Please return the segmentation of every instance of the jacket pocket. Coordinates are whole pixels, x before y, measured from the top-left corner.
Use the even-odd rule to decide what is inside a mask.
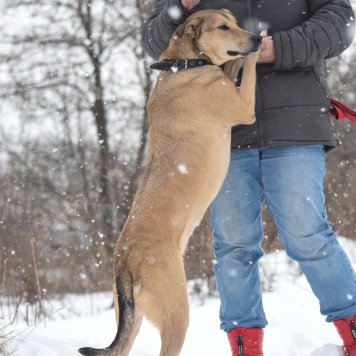
[[[286,108],[294,106],[319,107],[328,108],[329,104],[326,92],[326,88],[323,86],[319,77],[313,70],[300,70],[298,71],[286,71],[266,72],[258,73],[258,79],[257,81],[263,109],[266,110],[278,108]]]
[[[330,105],[330,101],[328,92],[327,87],[327,83],[325,78],[318,74],[315,67],[313,67],[313,72],[318,83],[320,87],[320,88],[324,94],[325,98],[325,104],[328,108]]]

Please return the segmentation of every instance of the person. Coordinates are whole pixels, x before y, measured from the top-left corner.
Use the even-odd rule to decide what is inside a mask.
[[[211,223],[213,230],[213,247],[217,262],[214,267],[221,303],[220,310],[221,329],[226,331],[233,355],[263,355],[263,329],[267,324],[262,302],[262,294],[257,263],[263,254],[261,243],[263,236],[261,213],[264,201],[277,226],[280,240],[289,256],[298,262],[320,304],[320,313],[326,317],[326,321],[334,323],[343,341],[348,355],[356,356],[356,275],[327,218],[323,188],[325,169],[325,153],[338,145],[338,139],[334,133],[328,111],[330,105],[324,73],[324,59],[339,56],[353,41],[355,24],[353,11],[349,0],[225,0],[157,0],[152,13],[147,20],[142,33],[142,42],[146,52],[156,60],[167,47],[168,40],[179,24],[183,23],[190,14],[203,9],[228,9],[234,14],[240,27],[255,33],[267,30],[269,36],[263,39],[257,69],[256,105],[256,122],[251,125],[241,125],[233,128],[230,167],[224,183],[219,193],[211,205]]]

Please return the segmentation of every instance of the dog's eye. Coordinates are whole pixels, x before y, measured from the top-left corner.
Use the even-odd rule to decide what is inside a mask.
[[[226,25],[222,25],[218,27],[220,29],[226,31],[224,30],[229,30],[229,27]]]

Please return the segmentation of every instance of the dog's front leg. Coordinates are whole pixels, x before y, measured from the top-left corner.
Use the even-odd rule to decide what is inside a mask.
[[[227,61],[224,65],[224,74],[229,77],[229,78],[236,86],[237,77],[239,72],[242,67],[244,62],[244,58],[236,58],[238,59]]]
[[[257,52],[249,56],[244,59],[243,71],[241,80],[241,84],[239,90],[239,94],[243,102],[245,103],[247,112],[250,117],[254,117],[255,99],[256,77],[256,64],[258,60],[261,49],[257,51]]]

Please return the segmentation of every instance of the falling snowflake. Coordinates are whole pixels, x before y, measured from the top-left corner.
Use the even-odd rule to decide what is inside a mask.
[[[178,167],[179,172],[182,174],[188,174],[188,172],[187,167],[183,164],[179,164]]]

